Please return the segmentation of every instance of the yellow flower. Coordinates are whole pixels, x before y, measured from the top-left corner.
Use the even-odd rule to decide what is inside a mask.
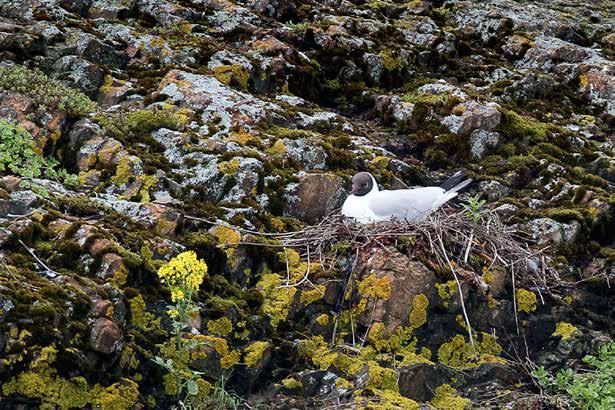
[[[187,293],[189,294],[198,289],[202,282],[207,272],[207,266],[204,261],[198,259],[194,251],[188,251],[179,254],[158,270],[158,275],[162,283],[166,284],[171,288],[173,301],[184,299]]]
[[[179,316],[179,313],[177,309],[169,309],[167,312],[170,317],[174,319],[175,318]]]

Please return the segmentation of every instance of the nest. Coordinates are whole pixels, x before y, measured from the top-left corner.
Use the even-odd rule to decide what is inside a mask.
[[[454,273],[458,270],[464,270],[464,278],[469,271],[475,274],[474,281],[481,284],[480,274],[473,272],[478,260],[487,271],[496,268],[502,268],[508,271],[518,285],[552,293],[561,282],[557,271],[550,266],[548,256],[544,253],[546,249],[533,249],[528,235],[502,223],[497,214],[491,211],[483,212],[479,218],[473,218],[464,211],[448,212],[440,210],[419,221],[396,220],[371,224],[359,224],[338,214],[332,214],[316,225],[307,226],[299,231],[277,234],[263,234],[276,241],[265,246],[277,246],[297,249],[304,258],[318,261],[326,266],[337,260],[337,254],[331,255],[340,243],[350,244],[353,248],[362,249],[384,245],[392,240],[404,240],[427,248],[437,265]],[[262,233],[250,232],[257,235],[263,235]]]
[[[537,249],[527,234],[503,223],[494,211],[484,210],[477,214],[462,210],[447,208],[432,213],[420,221],[396,220],[371,224],[359,224],[337,213],[331,214],[315,225],[307,226],[298,231],[283,233],[265,233],[231,227],[246,234],[241,245],[294,248],[309,265],[302,279],[294,283],[286,283],[283,287],[310,285],[315,287],[310,277],[310,263],[317,263],[330,270],[347,270],[346,287],[355,266],[347,263],[354,254],[377,247],[385,247],[404,241],[411,253],[415,250],[425,253],[430,263],[430,267],[450,272],[456,281],[464,316],[472,343],[471,325],[463,302],[461,281],[467,281],[486,292],[489,286],[483,278],[483,273],[497,269],[503,269],[511,275],[515,313],[517,319],[516,287],[524,287],[537,291],[544,303],[543,292],[558,299],[557,290],[562,284],[557,271],[551,266],[549,257],[544,253],[547,248]],[[220,225],[228,224],[204,221]]]

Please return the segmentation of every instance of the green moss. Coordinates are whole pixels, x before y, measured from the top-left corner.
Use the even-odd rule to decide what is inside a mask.
[[[237,86],[245,90],[248,86],[249,74],[245,68],[237,64],[231,65],[219,66],[214,69],[214,77],[224,84],[227,85]]]
[[[550,128],[549,125],[536,120],[530,117],[522,116],[511,110],[503,110],[502,120],[497,130],[502,133],[505,137],[525,139],[525,138],[529,137],[535,141],[545,141],[550,132]]]
[[[557,337],[561,337],[562,340],[566,340],[572,337],[572,335],[580,331],[576,327],[569,323],[561,321],[563,322],[557,322],[556,329],[552,335],[552,336]]]
[[[66,86],[59,81],[49,78],[43,73],[37,69],[31,70],[19,65],[4,67],[0,67],[0,90],[16,92],[24,94],[33,99],[36,104],[42,107],[64,111],[69,115],[78,116],[87,114],[96,110],[96,104],[89,99],[86,95],[72,88]]]
[[[392,71],[396,69],[400,69],[402,67],[402,63],[400,57],[393,54],[392,50],[384,50],[379,53],[379,56],[382,58],[385,69],[389,71]]]
[[[427,308],[429,304],[429,300],[427,298],[424,294],[419,294],[413,297],[413,308],[410,314],[409,321],[411,326],[415,329],[421,326],[426,323],[427,317]]]
[[[209,333],[213,335],[224,337],[230,334],[232,330],[232,323],[227,317],[223,317],[216,320],[210,320],[207,324],[207,328]]]
[[[268,348],[270,344],[264,341],[256,341],[244,349],[245,358],[244,359],[245,364],[249,367],[253,367],[259,364],[264,353]]]
[[[516,299],[517,307],[518,311],[528,313],[534,312],[536,309],[536,305],[537,299],[536,295],[532,292],[525,289],[516,289]]]
[[[435,395],[431,401],[431,403],[437,410],[462,410],[471,408],[471,402],[469,399],[459,396],[456,390],[448,384],[444,384],[435,389]]]

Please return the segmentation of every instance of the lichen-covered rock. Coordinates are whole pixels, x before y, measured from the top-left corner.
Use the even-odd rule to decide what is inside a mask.
[[[529,221],[526,227],[538,245],[542,245],[550,243],[557,244],[574,241],[580,232],[581,228],[581,224],[577,221],[573,221],[570,223],[561,223],[549,218],[540,218]]]
[[[466,103],[462,103],[456,106],[453,111],[453,115],[447,116],[442,120],[442,124],[446,126],[452,133],[459,135],[467,135],[476,130],[491,131],[500,123],[501,115],[498,104],[494,103],[481,104],[471,101]]]
[[[300,183],[287,187],[286,200],[288,204],[285,212],[289,215],[293,216],[308,223],[314,223],[320,220],[335,209],[341,206],[345,194],[343,178],[333,174],[307,174],[301,178]]]
[[[418,261],[414,261],[393,249],[375,249],[357,266],[358,278],[364,280],[374,274],[388,284],[388,295],[384,294],[377,300],[372,300],[366,309],[365,313],[361,318],[362,322],[372,319],[378,322],[383,322],[389,329],[393,329],[397,326],[402,325],[407,326],[411,317],[410,313],[414,308],[413,303],[407,303],[413,300],[416,296],[421,295],[428,300],[435,297],[435,286],[436,279],[434,273]],[[364,299],[370,295],[359,295]],[[372,309],[374,309],[373,318],[371,315]],[[361,290],[359,285],[359,294]]]
[[[120,328],[112,321],[106,318],[102,317],[96,320],[93,325],[90,336],[90,340],[93,350],[106,354],[110,354],[121,351],[123,345],[123,337]]]
[[[182,106],[203,111],[201,118],[204,123],[216,120],[220,132],[228,133],[232,127],[239,127],[248,129],[262,121],[266,120],[272,113],[280,108],[277,104],[266,102],[248,94],[234,90],[213,77],[193,74],[177,70],[171,70],[160,83],[158,90],[159,94],[168,96],[170,100]]]

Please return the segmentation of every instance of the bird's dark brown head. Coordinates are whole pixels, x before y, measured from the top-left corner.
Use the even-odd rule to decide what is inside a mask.
[[[352,187],[351,194],[358,196],[363,196],[367,194],[372,190],[373,186],[373,179],[371,175],[367,172],[359,172],[353,177],[352,182]]]

